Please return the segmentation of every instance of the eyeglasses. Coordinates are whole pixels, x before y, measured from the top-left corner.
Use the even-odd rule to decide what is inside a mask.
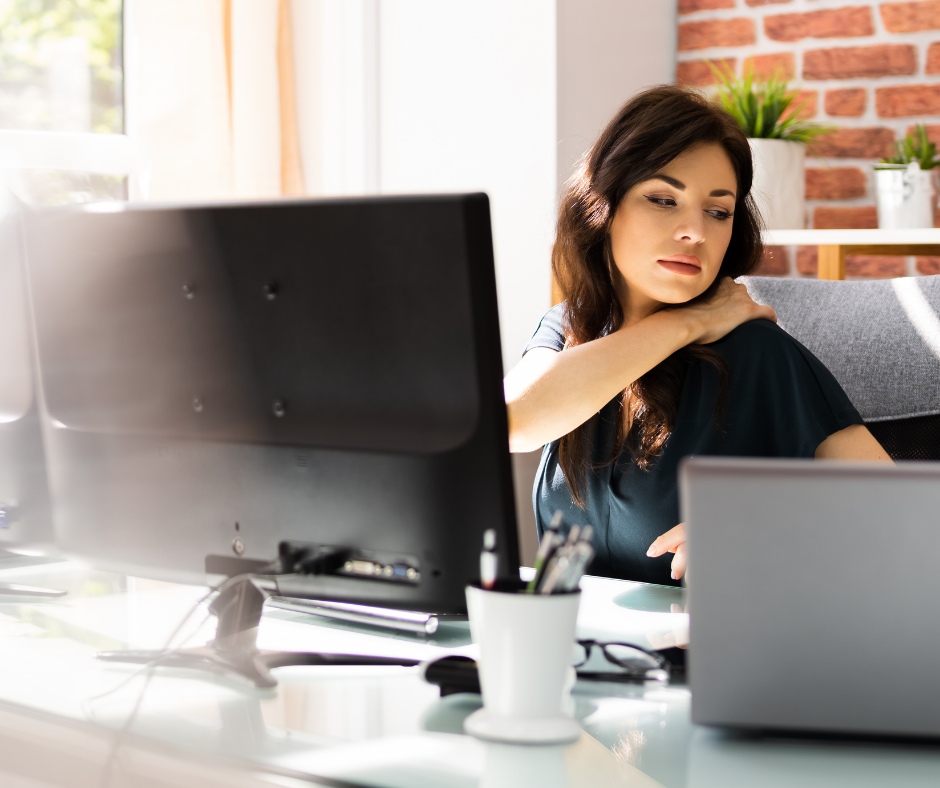
[[[656,653],[631,644],[603,642],[592,640],[581,640],[576,642],[575,661],[573,665],[578,671],[578,678],[610,681],[647,682],[645,681],[667,683],[670,677],[669,664],[665,658]],[[622,670],[602,672],[579,670],[589,662],[595,646],[599,648],[607,661]]]

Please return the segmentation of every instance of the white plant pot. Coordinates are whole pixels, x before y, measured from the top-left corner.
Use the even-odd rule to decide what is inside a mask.
[[[805,225],[805,144],[783,140],[749,138],[754,164],[754,176],[752,195],[763,218],[766,229],[803,229]]]
[[[937,170],[921,170],[917,161],[908,165],[875,165],[875,182],[878,225],[881,229],[933,228]]]

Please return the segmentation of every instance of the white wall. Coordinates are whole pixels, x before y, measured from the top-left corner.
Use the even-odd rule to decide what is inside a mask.
[[[677,0],[556,0],[558,39],[557,43],[558,149],[557,164],[559,187],[570,177],[578,161],[619,107],[631,96],[645,87],[675,81],[677,24]]]
[[[507,370],[515,364],[550,300],[549,256],[555,200],[555,4],[541,0],[478,0],[470,4],[434,0],[381,0],[379,30],[379,187],[382,193],[484,191],[490,196],[504,364]]]
[[[305,181],[308,194],[317,195],[371,194],[378,191],[378,33],[378,0],[292,0],[295,69],[298,98],[298,127]]]

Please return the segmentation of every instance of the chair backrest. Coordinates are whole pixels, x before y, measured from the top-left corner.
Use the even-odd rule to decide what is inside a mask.
[[[741,279],[757,302],[771,305],[776,310],[779,325],[817,356],[836,377],[876,438],[894,459],[940,459],[940,275],[869,281],[837,281],[751,277]]]

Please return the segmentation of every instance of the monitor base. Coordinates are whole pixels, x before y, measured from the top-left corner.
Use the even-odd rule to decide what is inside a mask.
[[[55,598],[67,595],[67,591],[12,583],[0,583],[0,595],[8,595]]]
[[[257,649],[256,641],[265,595],[251,580],[246,579],[223,591],[210,605],[210,609],[219,619],[216,638],[205,646],[172,651],[148,650],[129,650],[97,653],[97,659],[109,662],[131,663],[211,671],[218,673],[238,675],[250,681],[260,688],[269,688],[278,685],[270,670],[278,667],[302,665],[380,665],[413,666],[419,664],[417,660],[329,653],[273,651]]]

